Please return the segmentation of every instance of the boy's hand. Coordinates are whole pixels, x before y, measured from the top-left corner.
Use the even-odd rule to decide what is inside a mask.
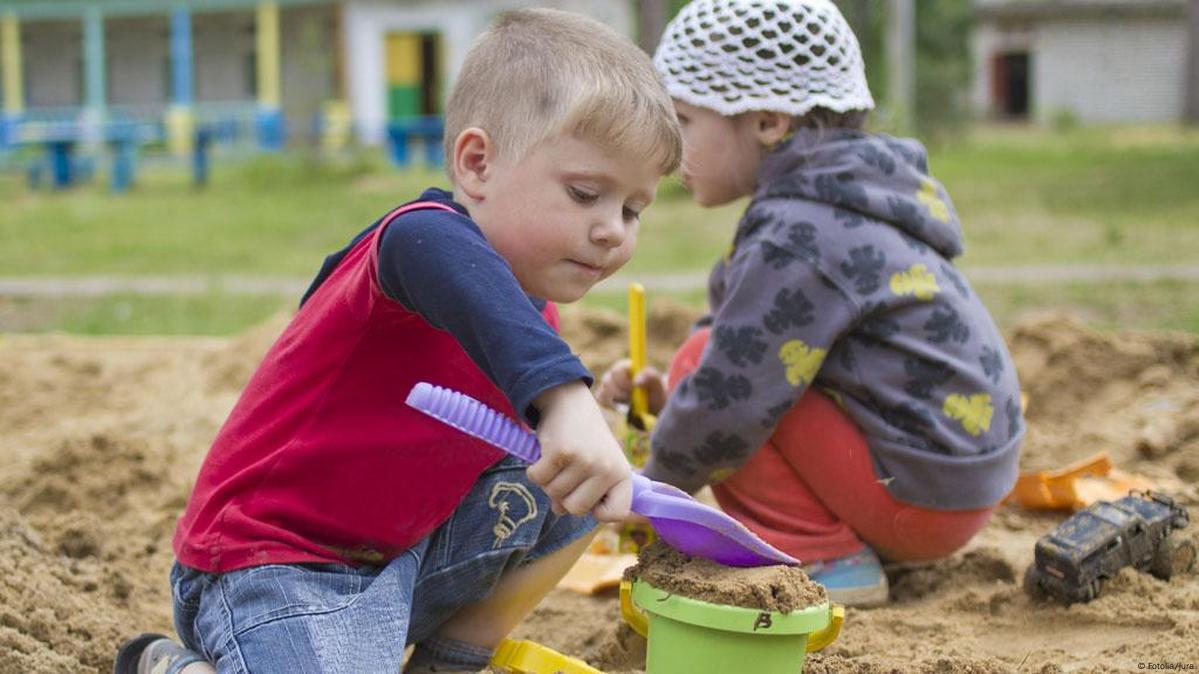
[[[647,394],[648,410],[650,414],[657,415],[665,404],[667,384],[666,377],[651,365],[643,368],[634,381],[630,375],[632,367],[630,359],[623,359],[614,364],[602,377],[596,396],[600,404],[609,407],[614,407],[616,402],[628,402],[634,386],[644,387]]]
[[[621,521],[628,516],[632,496],[631,469],[619,444],[606,423],[592,394],[581,380],[549,389],[533,402],[542,414],[537,432],[542,452],[541,459],[527,470],[530,479],[543,488],[550,497],[555,512],[579,515],[591,512],[599,521],[612,522]]]

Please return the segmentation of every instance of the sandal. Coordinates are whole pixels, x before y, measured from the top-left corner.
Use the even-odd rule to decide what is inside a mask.
[[[149,674],[151,667],[161,664],[164,659],[168,662],[165,672],[177,672],[187,665],[206,661],[199,655],[175,643],[166,635],[155,633],[144,633],[126,641],[120,646],[114,664],[113,674]],[[146,669],[142,669],[142,660],[148,649],[160,641],[169,642],[163,646],[168,652],[158,655],[153,662],[146,662]]]

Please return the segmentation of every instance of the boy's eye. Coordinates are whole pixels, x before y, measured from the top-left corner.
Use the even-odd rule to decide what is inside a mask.
[[[587,204],[594,202],[598,197],[598,195],[572,186],[568,186],[568,191],[573,199],[580,203]]]
[[[640,211],[639,211],[626,207],[623,210],[623,216],[625,220],[630,221],[637,220],[640,215]]]

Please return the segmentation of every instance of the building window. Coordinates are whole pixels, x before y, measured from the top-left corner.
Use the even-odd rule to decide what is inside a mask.
[[[1031,105],[1031,57],[1027,51],[1000,52],[992,57],[992,107],[1000,117],[1012,119],[1024,119],[1029,116]]]

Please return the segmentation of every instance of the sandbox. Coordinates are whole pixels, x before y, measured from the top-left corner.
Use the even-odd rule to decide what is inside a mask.
[[[234,339],[100,338],[0,335],[0,674],[106,672],[118,641],[138,631],[171,631],[167,577],[171,560],[170,537],[203,455],[250,373],[287,318],[282,316]],[[1167,582],[1127,569],[1107,584],[1097,601],[1069,606],[1033,603],[1020,589],[1020,577],[1032,558],[1033,543],[1065,516],[1004,506],[966,550],[934,564],[888,567],[893,599],[885,608],[848,611],[839,639],[824,651],[807,655],[807,674],[1066,672],[1122,672],[1163,663],[1199,664],[1199,577],[1193,573]],[[1029,432],[1022,460],[1023,469],[1053,468],[1105,450],[1120,468],[1144,475],[1178,498],[1199,519],[1199,336],[1161,333],[1099,334],[1061,316],[1026,320],[1006,333],[1028,398]],[[561,590],[553,592],[514,634],[582,659],[609,674],[645,671],[645,641],[622,621],[616,591],[589,597]],[[562,332],[591,368],[601,371],[625,351],[624,321],[618,314],[566,307]],[[662,367],[696,315],[692,310],[654,301],[649,320],[650,360]],[[1199,541],[1199,525],[1180,533]]]

